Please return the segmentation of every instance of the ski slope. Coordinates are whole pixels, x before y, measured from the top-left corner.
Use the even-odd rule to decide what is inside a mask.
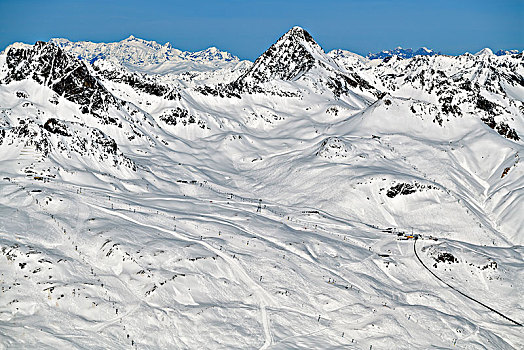
[[[113,44],[75,43],[59,40],[32,45],[13,45],[0,54],[0,286],[0,348],[101,348],[316,349],[451,348],[522,349],[524,262],[523,171],[523,53],[501,56],[488,52],[454,57],[439,55],[369,60],[341,49],[326,54],[308,33],[297,26],[284,35],[254,63],[243,63],[225,54],[213,55],[212,63],[164,45],[133,38]],[[156,71],[143,63],[166,57],[169,71]],[[187,69],[188,60],[201,68]]]

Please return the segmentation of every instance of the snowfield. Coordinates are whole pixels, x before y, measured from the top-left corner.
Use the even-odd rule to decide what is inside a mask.
[[[295,26],[252,64],[215,48],[193,53],[132,37],[117,43],[74,43],[62,38],[32,45],[13,44],[0,55],[0,348],[151,349],[157,348],[204,349],[524,349],[524,169],[519,159],[524,152],[524,53],[512,52],[498,56],[486,49],[475,55],[446,56],[427,50],[406,59],[396,55],[371,60],[340,49],[327,54],[304,29]]]

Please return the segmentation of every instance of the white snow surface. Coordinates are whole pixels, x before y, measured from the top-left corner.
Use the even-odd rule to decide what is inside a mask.
[[[300,28],[294,27],[253,65],[214,48],[192,54],[132,37],[118,43],[72,42],[58,38],[43,46],[14,45],[0,55],[0,348],[150,349],[155,348],[208,349],[523,349],[523,328],[452,289],[449,285],[517,322],[524,323],[524,168],[520,158],[524,152],[524,54],[506,55],[417,56],[410,59],[371,60],[338,49],[327,54]],[[304,52],[309,61],[301,62],[294,52]],[[58,45],[63,51],[46,50],[47,45]],[[251,90],[237,90],[247,81]]]
[[[222,51],[215,47],[211,47],[201,51],[195,52],[183,51],[172,47],[169,42],[163,45],[153,41],[149,41],[131,36],[119,42],[107,43],[97,43],[85,41],[79,42],[72,42],[67,39],[61,38],[54,38],[49,41],[80,58],[92,62],[101,59],[112,59],[132,69],[150,73],[162,74],[187,71],[193,70],[198,71],[206,71],[220,68],[229,67],[239,62],[239,58],[227,52]]]

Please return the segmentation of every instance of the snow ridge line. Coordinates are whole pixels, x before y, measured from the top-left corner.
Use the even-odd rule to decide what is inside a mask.
[[[506,316],[500,312],[487,305],[476,299],[462,292],[443,280],[427,267],[420,258],[418,254],[416,249],[416,245],[417,239],[416,240],[415,238],[413,247],[415,255],[424,268],[431,273],[434,277],[447,286],[453,290],[457,292],[463,296],[477,303],[491,311],[495,313],[518,326],[522,326],[524,325]]]

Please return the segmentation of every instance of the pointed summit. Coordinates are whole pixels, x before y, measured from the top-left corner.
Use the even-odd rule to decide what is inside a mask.
[[[106,88],[92,72],[85,63],[75,57],[62,48],[50,42],[37,41],[34,45],[8,50],[6,57],[8,71],[1,84],[8,84],[13,81],[19,81],[30,79],[53,90],[57,95],[62,96],[69,101],[78,104],[82,113],[90,113],[98,118],[105,124],[116,124],[116,119],[108,115],[108,107],[118,105],[117,99]]]
[[[291,81],[299,78],[313,67],[316,61],[320,61],[329,66],[336,67],[336,64],[331,58],[325,54],[323,50],[306,30],[300,27],[294,27],[286,33],[257,59],[250,70],[238,79],[243,83],[262,83],[277,79]]]
[[[283,38],[287,38],[297,40],[302,40],[318,46],[318,45],[310,34],[306,30],[301,27],[297,26],[296,26],[292,28],[281,37]]]
[[[489,56],[493,55],[493,51],[489,48],[485,48],[473,55],[476,56]]]
[[[237,96],[243,93],[263,93],[268,92],[283,96],[297,96],[301,94],[299,86],[331,94],[337,98],[343,95],[364,93],[370,96],[377,96],[381,93],[355,72],[349,72],[342,68],[319,46],[308,32],[300,27],[293,27],[258,58],[247,72],[228,85],[230,95]],[[297,83],[295,84],[278,84],[284,81]],[[295,91],[289,92],[289,87],[294,86]]]

